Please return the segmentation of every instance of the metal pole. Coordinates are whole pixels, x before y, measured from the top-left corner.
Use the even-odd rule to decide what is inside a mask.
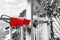
[[[21,40],[23,40],[23,27],[21,27]]]
[[[33,7],[32,3],[33,5],[33,0],[27,0],[27,7],[26,18],[31,20],[31,25],[30,23],[31,27],[31,31],[34,31],[32,30],[33,26]],[[33,32],[31,32],[31,37],[28,38],[32,38],[28,40],[33,40]]]
[[[19,35],[20,39],[21,40],[21,29],[20,27],[19,33],[20,37]]]
[[[34,40],[34,36],[33,29],[33,0],[31,0],[31,40]]]
[[[12,29],[9,25],[10,29],[9,31],[10,35],[10,40],[12,40]]]

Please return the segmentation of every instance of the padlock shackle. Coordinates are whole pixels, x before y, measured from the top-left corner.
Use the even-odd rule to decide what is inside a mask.
[[[10,21],[12,17],[11,17],[7,15],[3,14],[3,16],[2,14],[0,20],[2,20],[8,23],[11,23],[6,20],[9,20]],[[9,18],[4,18],[4,17],[8,17]]]

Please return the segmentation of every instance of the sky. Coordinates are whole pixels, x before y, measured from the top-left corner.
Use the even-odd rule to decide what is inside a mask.
[[[11,16],[19,16],[19,13],[21,13],[23,9],[24,10],[26,7],[26,0],[0,0],[0,17],[3,13],[4,14]]]

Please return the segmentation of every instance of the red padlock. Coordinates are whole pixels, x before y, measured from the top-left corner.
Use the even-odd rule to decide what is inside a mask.
[[[24,19],[22,18],[17,18],[18,22],[17,23],[18,26],[22,27],[24,22]]]
[[[11,28],[12,27],[16,27],[17,25],[21,27],[24,25],[28,26],[30,22],[31,21],[25,18],[16,18],[12,17],[12,19],[10,23]]]
[[[27,26],[30,24],[30,20],[25,18],[24,20],[24,24]]]
[[[12,17],[10,24],[11,27],[15,27],[17,24],[17,18]]]

